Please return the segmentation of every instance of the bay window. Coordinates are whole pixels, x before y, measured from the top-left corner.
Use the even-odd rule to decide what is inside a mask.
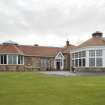
[[[13,54],[15,55],[11,54],[6,55],[8,54],[1,54],[0,57],[0,64],[23,64],[23,56],[21,55],[17,55]]]
[[[86,63],[85,65],[86,61],[86,51],[82,51],[78,52],[72,53],[72,66],[77,67],[85,67]]]

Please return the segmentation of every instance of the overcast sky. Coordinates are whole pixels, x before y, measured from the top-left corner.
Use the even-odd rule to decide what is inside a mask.
[[[100,31],[105,32],[105,0],[0,0],[0,42],[3,42],[8,40],[12,40],[17,42],[21,44],[28,44],[32,45],[35,44],[53,46],[63,46],[65,45],[65,41],[68,40],[72,43],[74,44],[78,44],[82,42],[91,37],[91,34],[96,31]]]

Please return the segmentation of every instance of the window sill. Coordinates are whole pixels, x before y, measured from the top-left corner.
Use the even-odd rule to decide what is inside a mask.
[[[1,64],[0,65],[2,65],[7,66],[5,65],[12,66],[19,66],[20,65],[20,66],[25,64]]]

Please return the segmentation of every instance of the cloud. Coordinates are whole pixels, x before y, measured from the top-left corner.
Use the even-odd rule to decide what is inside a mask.
[[[52,37],[57,38],[57,40],[61,39],[62,40],[61,43],[68,38],[70,39],[72,43],[77,42],[75,41],[80,40],[80,36],[81,36],[81,40],[84,40],[90,36],[90,34],[94,32],[95,31],[99,30],[104,32],[105,30],[105,6],[105,2],[104,0],[100,0],[100,2],[97,0],[86,0],[88,1],[82,0],[35,0],[9,0],[11,1],[5,0],[0,0],[0,36],[6,35],[0,40],[2,40],[11,38],[14,36],[13,40],[14,39],[18,38],[17,39],[26,37],[30,37],[33,36],[34,38],[37,37],[39,41],[40,39],[42,42],[42,38],[46,37],[47,40],[52,38],[49,38],[49,36]],[[48,43],[52,44],[51,41],[49,42],[48,40]],[[25,42],[29,43],[29,41],[27,41]],[[72,35],[73,41],[71,38]]]

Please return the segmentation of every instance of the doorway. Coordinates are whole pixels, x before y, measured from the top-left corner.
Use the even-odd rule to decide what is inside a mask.
[[[60,62],[56,62],[56,69],[58,70],[62,69],[60,67]]]

